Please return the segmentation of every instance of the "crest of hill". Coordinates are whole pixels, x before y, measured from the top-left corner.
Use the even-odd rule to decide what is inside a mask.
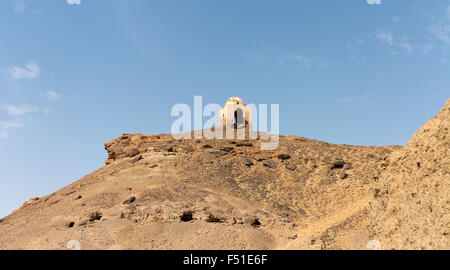
[[[449,249],[450,245],[450,160],[450,98],[441,111],[418,130],[406,146],[392,153],[381,165],[378,171],[378,182],[374,189],[374,198],[371,203],[370,210],[369,226],[373,239],[379,240],[383,249]]]

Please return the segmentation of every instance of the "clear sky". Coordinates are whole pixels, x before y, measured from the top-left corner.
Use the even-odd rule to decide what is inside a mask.
[[[295,135],[342,144],[375,145],[405,144],[415,131],[441,108],[450,94],[450,0],[316,0],[312,1],[214,0],[172,1],[126,0],[1,0],[0,7],[0,216],[5,216],[29,198],[49,194],[102,166],[106,156],[103,143],[126,132],[148,134],[168,133],[175,118],[170,116],[170,108],[177,103],[193,104],[193,95],[202,95],[204,103],[223,103],[231,96],[240,96],[248,103],[280,103],[280,134]]]

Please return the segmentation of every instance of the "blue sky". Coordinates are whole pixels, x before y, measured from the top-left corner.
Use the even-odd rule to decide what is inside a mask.
[[[193,95],[203,95],[203,103],[223,103],[231,96],[240,96],[248,103],[280,103],[280,134],[295,135],[336,143],[367,145],[405,144],[415,131],[441,108],[450,95],[450,0],[379,0],[370,5],[367,0],[264,1],[260,0],[232,1],[197,0],[193,1],[57,0],[42,1],[20,0],[5,0],[0,2],[0,216],[5,216],[31,197],[47,195],[102,166],[106,156],[103,143],[126,132],[148,134],[168,133],[175,118],[170,116],[170,108],[177,103],[193,104]]]

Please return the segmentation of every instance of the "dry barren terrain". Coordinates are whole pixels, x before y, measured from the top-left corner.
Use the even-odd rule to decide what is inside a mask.
[[[439,114],[422,127],[405,147],[396,146],[368,147],[332,144],[294,136],[281,136],[279,147],[273,151],[260,151],[260,140],[176,140],[170,135],[153,135],[125,134],[105,144],[108,155],[105,166],[64,188],[44,197],[30,199],[22,207],[0,221],[0,249],[66,249],[70,239],[79,241],[82,249],[365,249],[369,240],[379,240],[383,249],[449,248],[449,167],[450,147],[449,142],[450,100]]]

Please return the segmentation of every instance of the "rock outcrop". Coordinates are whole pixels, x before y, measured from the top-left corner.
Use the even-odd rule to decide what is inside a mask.
[[[369,219],[369,229],[372,234],[371,238],[381,242],[381,249],[450,249],[450,243],[450,111],[450,98],[440,112],[417,131],[406,146],[394,152],[381,164],[376,177],[377,183],[373,190],[374,198],[371,203]]]

